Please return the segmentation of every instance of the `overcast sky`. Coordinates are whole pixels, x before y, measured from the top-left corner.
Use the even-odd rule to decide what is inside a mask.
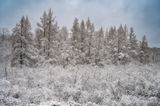
[[[0,0],[0,27],[6,27],[10,29],[12,29],[24,14],[25,15],[29,16],[30,20],[32,24],[32,28],[36,28],[36,23],[39,22],[44,10],[48,10],[50,7],[53,10],[57,20],[60,26],[66,26],[70,28],[72,27],[73,21],[75,17],[86,20],[88,16],[89,17],[90,17],[92,22],[94,22],[97,27],[109,27],[113,25],[127,24],[129,27],[132,26],[134,27],[136,34],[139,39],[144,35],[146,35],[148,39],[150,46],[153,46],[160,47],[160,0]]]

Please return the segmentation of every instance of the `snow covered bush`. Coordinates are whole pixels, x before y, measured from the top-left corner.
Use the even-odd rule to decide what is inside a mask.
[[[160,73],[159,71],[160,67],[155,65],[139,65],[131,64],[126,66],[122,65],[117,66],[111,65],[106,65],[102,68],[95,66],[87,65],[83,65],[71,66],[63,68],[62,66],[58,66],[44,65],[37,68],[9,68],[8,73],[9,75],[7,80],[1,79],[0,82],[0,105],[3,104],[2,106],[7,104],[13,106],[20,105],[40,105],[52,103],[48,101],[56,101],[62,103],[67,106],[69,106],[71,102],[76,104],[80,104],[83,106],[102,106],[100,105],[109,106],[159,106],[160,90],[160,84],[159,86],[160,78]]]

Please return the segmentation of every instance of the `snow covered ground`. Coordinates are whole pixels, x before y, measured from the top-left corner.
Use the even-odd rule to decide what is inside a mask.
[[[118,66],[110,65],[106,65],[102,68],[95,66],[88,65],[70,66],[63,68],[61,66],[57,66],[45,65],[38,68],[7,68],[7,75],[6,72],[2,73],[0,80],[0,106],[160,106],[160,66],[156,65],[140,65],[130,64],[125,66],[123,65]],[[0,70],[3,71],[3,69]]]

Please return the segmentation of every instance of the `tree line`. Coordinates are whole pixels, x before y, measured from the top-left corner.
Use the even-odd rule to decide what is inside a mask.
[[[65,66],[71,64],[94,64],[98,65],[107,64],[126,64],[130,62],[139,62],[145,64],[149,63],[149,49],[147,40],[145,35],[143,36],[142,41],[138,41],[135,33],[133,28],[128,28],[127,25],[121,25],[117,28],[118,27],[113,26],[107,29],[100,28],[96,30],[94,25],[89,18],[85,21],[83,20],[80,22],[76,17],[74,20],[73,25],[70,32],[66,27],[60,28],[57,22],[52,10],[50,8],[48,12],[44,12],[41,18],[40,17],[40,22],[37,23],[37,27],[34,34],[32,33],[31,28],[31,24],[27,16],[23,16],[18,24],[13,28],[12,35],[12,47],[11,66],[15,67],[16,66],[36,66],[39,64],[47,63],[52,64],[61,65]]]

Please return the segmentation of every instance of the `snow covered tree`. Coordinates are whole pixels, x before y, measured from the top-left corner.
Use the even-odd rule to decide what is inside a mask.
[[[80,34],[80,28],[79,23],[77,18],[75,18],[71,31],[72,31],[72,44],[74,45],[78,42]]]
[[[93,53],[94,55],[93,50],[93,45],[94,41],[93,43],[94,30],[95,30],[93,22],[92,24],[89,18],[88,19],[86,23],[86,36],[85,40],[87,49],[86,57],[87,61],[87,63],[93,63],[93,59],[94,58],[93,55],[94,57]]]
[[[70,42],[69,37],[69,33],[67,28],[66,27],[62,27],[60,31],[59,32],[60,48],[59,46],[60,51],[59,62],[62,66],[63,64],[63,68],[64,67],[69,64],[71,56],[70,52],[71,50]]]
[[[121,24],[118,30],[118,53],[125,52],[127,48],[126,45],[127,47],[127,38],[125,30],[124,30],[122,25]]]
[[[103,52],[103,57],[106,63],[107,61],[108,63],[107,59],[108,61],[108,55],[109,53],[108,48],[109,50],[108,44],[107,40],[108,41],[107,39],[109,35],[109,32],[107,27],[106,30],[104,34],[104,39]]]
[[[133,27],[130,28],[129,39],[129,46],[128,44],[129,48],[129,55],[132,61],[135,60],[137,61],[138,60],[139,48],[137,40]]]
[[[85,23],[82,19],[80,26],[80,31],[81,39],[79,43],[80,46],[81,54],[80,53],[82,60],[82,62],[88,64],[90,60],[89,59],[88,55],[91,55],[87,53],[89,53],[89,49],[91,49],[89,46],[91,45],[88,43],[91,43],[91,36],[93,35],[89,34],[89,30],[92,30],[91,28],[89,29],[89,27],[93,27],[91,26],[87,26],[87,23],[86,25]],[[88,29],[86,28],[88,27]],[[89,22],[88,24],[89,25]]]
[[[142,40],[140,44],[140,54],[139,59],[140,57],[140,63],[146,64],[149,63],[149,50],[148,43],[146,37],[147,36],[143,36]]]
[[[118,43],[117,38],[117,34],[116,27],[112,27],[109,29],[109,33],[107,37],[107,44],[108,56],[107,56],[109,63],[114,63],[114,65],[117,61],[117,60],[116,57],[117,59],[117,54],[118,48],[117,50],[118,46],[117,48],[117,41]]]
[[[123,64],[127,63],[129,61],[128,50],[128,29],[126,25],[125,24],[124,29],[122,25],[120,25],[120,28],[119,26],[117,33],[118,31],[117,35],[118,39],[118,46],[117,44],[118,48],[118,52],[117,50],[118,54],[118,58],[117,58],[120,63]]]
[[[57,55],[60,54],[56,52],[58,52],[58,48],[60,44],[59,44],[60,42],[58,38],[58,28],[59,30],[57,22],[55,21],[55,17],[53,17],[53,13],[51,9],[50,8],[48,13],[44,12],[40,23],[37,23],[38,29],[37,27],[36,34],[36,40],[39,42],[37,42],[40,51],[39,53],[46,59],[49,60],[54,60],[52,61],[56,62]]]
[[[16,26],[13,30],[13,35],[12,33],[13,37],[12,48],[12,53],[11,66],[34,66],[36,64],[37,60],[37,56],[36,52],[37,52],[35,48],[34,48],[32,36],[31,29],[31,25],[28,19],[28,17],[25,17],[23,16],[20,22]]]
[[[49,58],[51,54],[53,57],[54,50],[57,50],[60,44],[60,39],[58,39],[58,35],[59,37],[58,32],[58,28],[59,30],[57,22],[55,21],[55,17],[53,17],[53,13],[51,9],[49,9],[47,21],[47,26],[48,28],[47,33],[48,37],[47,35],[48,40],[47,49],[47,55]]]
[[[42,48],[42,44],[41,39],[43,38],[43,34],[42,30],[36,29],[35,32],[35,47],[40,51]],[[42,55],[40,53],[39,51],[39,55]],[[42,52],[42,51],[41,50],[41,52]]]
[[[82,20],[80,26],[80,46],[81,52],[84,52],[85,50],[85,42],[86,44],[85,40],[86,36],[86,32],[84,20]]]
[[[55,17],[53,17],[53,13],[51,9],[50,9],[48,13],[47,30],[48,28],[47,32],[47,36],[48,34],[47,39],[47,53],[46,51],[47,55],[47,60],[48,58],[50,63],[56,63],[56,65],[59,61],[60,51],[60,44],[59,33],[58,35],[59,29],[58,24],[55,20]]]
[[[81,33],[79,32],[81,32],[79,23],[77,18],[75,18],[72,28],[72,35],[71,39],[72,45],[72,52],[71,50],[73,59],[73,64],[81,64],[82,63],[81,52],[82,54],[81,47],[81,41],[80,43],[81,39]]]
[[[38,28],[36,30],[36,38],[38,42],[37,43],[38,47],[40,47],[39,50],[40,50],[40,54],[45,56],[46,54],[45,55],[46,51],[47,47],[46,48],[47,42],[47,14],[48,13],[44,12],[42,17],[40,18],[41,22],[39,23],[37,23]]]
[[[103,52],[102,48],[104,41],[103,43],[104,33],[103,28],[100,28],[100,29],[97,34],[97,38],[96,47],[96,51],[95,55],[96,53],[95,58],[95,63],[98,64],[103,58]]]

